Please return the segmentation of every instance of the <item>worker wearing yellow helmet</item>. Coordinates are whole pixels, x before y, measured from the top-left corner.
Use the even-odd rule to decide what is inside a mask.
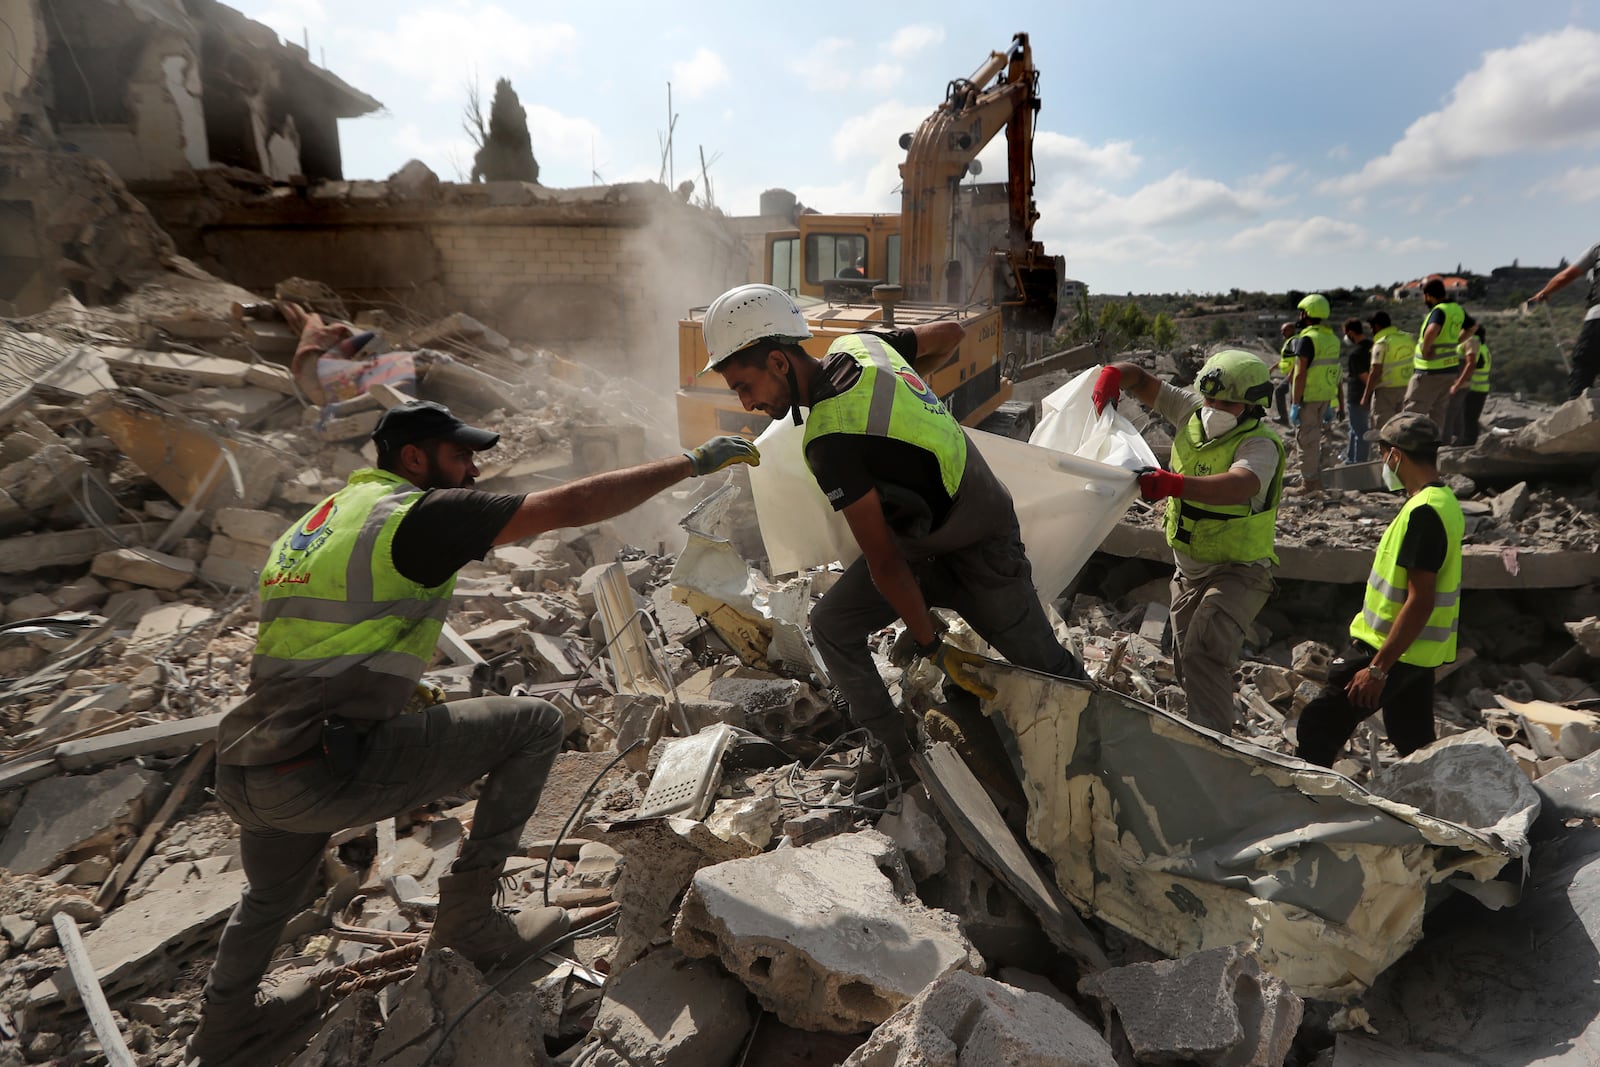
[[[1340,376],[1340,341],[1326,321],[1330,313],[1330,304],[1323,294],[1308,294],[1298,304],[1300,330],[1295,339],[1293,350],[1297,360],[1292,388],[1290,421],[1297,429],[1296,442],[1300,449],[1301,487],[1304,493],[1321,493],[1321,442],[1325,417],[1330,414],[1329,405],[1337,399]]]
[[[1170,589],[1174,664],[1185,693],[1189,719],[1225,734],[1235,727],[1234,674],[1251,624],[1273,591],[1275,525],[1283,484],[1285,449],[1280,437],[1262,421],[1271,395],[1270,370],[1262,358],[1241,350],[1224,350],[1209,357],[1190,389],[1164,382],[1130,362],[1115,363],[1102,370],[1093,394],[1097,412],[1127,392],[1175,426],[1170,470],[1149,470],[1139,476],[1141,492],[1146,500],[1166,499],[1165,532],[1177,566]]]

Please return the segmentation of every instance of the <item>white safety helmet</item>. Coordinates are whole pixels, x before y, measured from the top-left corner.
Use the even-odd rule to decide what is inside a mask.
[[[754,282],[730,289],[711,303],[705,314],[703,328],[709,359],[701,373],[713,370],[735,353],[755,342],[765,338],[794,343],[810,338],[812,334],[801,311],[789,295],[772,285]]]

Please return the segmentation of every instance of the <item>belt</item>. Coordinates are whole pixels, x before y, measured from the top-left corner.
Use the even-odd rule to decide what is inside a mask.
[[[282,776],[322,760],[323,756],[322,746],[319,744],[295,757],[270,765],[276,775]]]

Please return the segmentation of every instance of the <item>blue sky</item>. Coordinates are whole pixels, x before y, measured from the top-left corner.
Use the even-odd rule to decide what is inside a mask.
[[[1352,0],[1343,4],[1107,2],[751,5],[714,2],[543,4],[470,0],[235,0],[235,6],[296,42],[309,33],[312,57],[387,105],[382,114],[342,123],[346,176],[383,178],[414,156],[449,180],[470,170],[472,147],[460,127],[467,83],[477,79],[486,108],[496,77],[509,76],[526,109],[544,184],[560,187],[657,178],[672,82],[677,181],[697,176],[704,147],[716,205],[731,214],[755,214],[760,190],[783,185],[821,211],[898,210],[898,140],[938,104],[950,79],[968,76],[1019,29],[1031,34],[1043,103],[1036,154],[1041,241],[1096,292],[1317,288],[1391,283],[1432,271],[1554,264],[1600,240],[1600,0],[1399,4]],[[983,156],[986,178],[1004,174],[1003,136]]]

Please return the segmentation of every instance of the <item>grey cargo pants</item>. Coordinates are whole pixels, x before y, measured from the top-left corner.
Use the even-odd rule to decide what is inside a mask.
[[[1077,660],[1058,643],[1032,584],[1031,566],[1025,554],[1018,527],[1014,523],[1009,532],[927,559],[909,562],[928,605],[956,610],[975,632],[1014,664],[1063,677],[1085,677]],[[900,617],[876,589],[864,557],[854,562],[812,612],[811,625],[817,647],[836,687],[848,702],[854,725],[869,729],[896,754],[905,751],[907,740],[900,716],[878,672],[867,644],[867,637]]]
[[[565,733],[562,714],[553,704],[537,698],[485,697],[443,704],[376,723],[363,737],[358,764],[349,775],[336,775],[321,758],[288,761],[271,767],[218,766],[216,794],[241,828],[241,861],[248,885],[225,927],[204,994],[213,1005],[252,997],[289,918],[304,904],[322,864],[323,851],[333,831],[398,815],[460,790],[487,773],[470,832],[455,866],[463,871],[500,864],[517,849],[522,828],[534,810]]]

